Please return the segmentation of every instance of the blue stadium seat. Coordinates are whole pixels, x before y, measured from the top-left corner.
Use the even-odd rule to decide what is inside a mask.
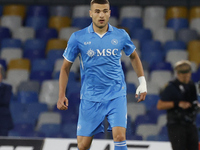
[[[35,131],[34,133],[33,131],[33,135],[30,137],[34,137],[39,138],[37,137],[41,138],[45,138],[45,134],[40,132]]]
[[[20,133],[18,131],[14,130],[10,130],[8,134],[8,136],[13,137],[20,137]]]
[[[32,62],[32,60],[42,58],[40,59],[45,58],[45,57],[46,41],[43,39],[29,39],[25,41],[24,46],[23,57],[30,59]]]
[[[140,43],[146,40],[151,40],[152,38],[152,33],[150,29],[140,28],[133,30],[130,32],[130,35],[131,39],[135,39],[139,40]]]
[[[29,59],[31,61],[35,60],[36,59],[44,59],[45,57],[45,51],[42,51],[38,49],[30,50],[32,49],[27,49],[25,50],[24,48],[24,52],[23,57]]]
[[[120,25],[122,27],[128,28],[130,32],[135,29],[140,28],[144,27],[143,26],[142,22],[142,18],[123,18]]]
[[[34,16],[40,16],[41,18],[41,16],[45,17],[49,17],[49,13],[48,6],[42,5],[30,5],[32,6],[28,6],[27,9],[27,14],[26,12],[27,17]]]
[[[151,115],[148,115],[148,113],[145,115],[138,115],[135,120],[134,123],[135,126],[137,126],[141,124],[157,124],[157,118],[151,118]]]
[[[200,125],[200,114],[198,113],[196,117],[196,123],[199,128]]]
[[[94,135],[94,139],[105,139],[105,133],[101,133],[103,132],[99,133],[98,133]]]
[[[74,82],[72,81],[77,82],[78,80],[79,75],[75,72],[71,71],[70,71],[69,76],[69,82]]]
[[[46,42],[50,39],[54,38],[58,38],[58,31],[54,28],[44,28],[42,29],[36,30],[36,38],[44,39]]]
[[[76,133],[77,127],[76,123],[67,123],[63,125],[61,131],[61,133],[62,131],[64,135],[68,138],[76,138]]]
[[[166,110],[158,110],[157,108],[153,107],[151,107],[147,112],[149,116],[153,116],[160,117],[158,116],[166,114]]]
[[[61,130],[61,125],[59,124],[42,124],[40,128],[39,127],[39,132],[44,133],[46,137],[51,137],[49,136],[53,137],[56,137],[58,133],[59,134]],[[71,131],[71,128],[67,128],[70,129]]]
[[[147,40],[143,41],[140,45],[140,49],[142,53],[145,53],[151,51],[155,51],[160,50],[161,52],[162,48],[162,45],[160,41],[154,40]]]
[[[13,129],[11,130],[16,131],[21,135],[19,136],[24,136],[29,134],[30,133],[34,132],[34,127],[36,127],[32,124],[26,123],[19,123],[15,124]]]
[[[165,54],[171,49],[175,49],[186,50],[187,48],[187,46],[185,42],[184,41],[176,40],[171,40],[173,41],[168,41],[164,44],[163,48],[164,47]]]
[[[26,113],[29,113],[33,118],[38,119],[38,118],[40,114],[40,113],[45,112],[49,111],[48,110],[48,108],[47,104],[43,103],[27,103],[29,104],[25,104],[26,109]]]
[[[57,112],[61,114],[62,120],[62,125],[69,123],[73,123],[76,124],[78,120],[78,111],[72,106],[71,105],[70,103],[67,111],[67,113],[64,111],[58,110],[56,105],[54,108],[54,112]]]
[[[34,59],[32,62],[31,72],[32,71],[51,71],[52,72],[54,67],[54,63],[47,59]]]
[[[90,25],[92,21],[93,20],[89,17],[81,17],[77,18],[73,18],[72,21],[72,27],[76,27],[82,29]]]
[[[135,84],[131,83],[127,83],[126,86],[127,84],[127,94],[135,94],[136,90],[136,88]]]
[[[7,64],[5,59],[1,59],[0,57],[0,63],[4,68],[5,72],[7,69]]]
[[[0,27],[0,41],[5,38],[11,38],[11,33],[9,29],[10,28],[4,27]]]
[[[40,82],[41,83],[45,80],[53,79],[52,78],[52,71],[39,70],[37,71],[31,71],[30,76],[30,80],[35,80]]]
[[[150,135],[148,136],[147,136],[146,140],[149,141],[169,141],[168,136],[166,135]]]
[[[197,82],[200,81],[200,66],[199,68],[196,72],[192,73],[192,78],[193,82]]]
[[[114,17],[119,18],[119,7],[117,6],[110,6],[111,13],[111,17]]]
[[[180,30],[180,29],[184,29],[189,27],[189,24],[188,19],[184,18],[172,18],[174,19],[169,19],[167,23],[167,27],[174,29],[176,32]]]
[[[139,135],[129,135],[128,137],[127,135],[127,140],[138,140],[142,141],[143,139],[143,137]]]
[[[56,71],[58,72],[53,72],[53,77],[52,78],[56,80],[58,80],[60,75],[60,71]]]
[[[81,87],[81,83],[77,81],[72,81],[68,80],[69,82],[68,83],[66,92],[67,96],[68,96],[73,93],[77,93],[80,92]]]
[[[70,99],[70,104],[73,108],[77,109],[78,112],[79,106],[78,108],[80,101],[80,90],[79,92],[75,92],[70,94],[68,97],[69,101]]]
[[[155,63],[159,63],[164,61],[164,56],[165,56],[163,51],[159,50],[153,50],[155,51],[150,51],[143,53],[141,53],[141,60],[147,62],[150,66]]]
[[[33,17],[27,17],[27,18],[25,22],[25,26],[34,28],[36,30],[46,28],[48,27],[48,18],[46,17],[35,16]]]
[[[127,115],[127,123],[126,136],[129,137],[135,134],[135,131],[133,127],[132,129],[132,125],[131,116],[130,115]]]
[[[4,48],[22,48],[22,43],[20,39],[6,38],[4,39],[2,39],[1,42],[1,49]]]
[[[14,125],[16,124],[20,124],[18,123],[23,124],[32,124],[34,127],[36,124],[36,119],[31,116],[30,114],[22,112],[18,113],[14,116],[16,117],[13,117],[13,121]]]
[[[145,99],[146,100],[141,102],[144,103],[147,111],[152,109],[153,108],[157,109],[156,108],[157,103],[160,98],[159,99],[159,95],[153,94],[147,94]]]
[[[25,111],[25,104],[20,103],[16,102],[11,102],[10,104],[10,108],[11,114],[13,118],[16,118],[17,114],[20,113],[24,113]]]
[[[38,101],[38,93],[37,93],[33,91],[19,91],[17,95],[17,101],[20,103],[37,103]]]
[[[156,70],[166,70],[173,71],[173,68],[171,64],[172,63],[166,62],[162,61],[164,62],[154,63],[151,65],[149,70],[150,72]]]
[[[64,50],[57,50],[51,49],[53,50],[48,51],[47,55],[47,59],[54,64],[57,59],[63,58],[63,56],[62,56],[64,52]]]

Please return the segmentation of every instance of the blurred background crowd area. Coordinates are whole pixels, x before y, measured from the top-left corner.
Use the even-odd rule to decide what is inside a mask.
[[[85,27],[91,23],[91,19],[89,16],[89,1],[66,1],[57,1],[60,5],[54,5],[42,4],[46,1],[37,1],[38,5],[32,5],[36,2],[32,0],[17,4],[8,4],[0,5],[0,62],[4,67],[6,72],[4,82],[11,84],[13,88],[13,93],[10,108],[12,115],[14,124],[14,128],[10,131],[9,136],[35,137],[51,137],[76,138],[76,126],[78,115],[78,110],[80,99],[80,88],[79,61],[77,57],[71,69],[66,95],[69,100],[69,110],[65,111],[60,111],[55,107],[58,99],[58,83],[59,73],[63,60],[62,54],[72,33]],[[143,63],[147,83],[148,93],[145,101],[137,104],[135,98],[135,91],[138,84],[138,79],[134,71],[131,66],[129,58],[122,54],[122,67],[126,77],[128,106],[127,137],[128,140],[145,140],[168,141],[166,125],[166,112],[157,110],[156,105],[159,98],[159,93],[168,81],[174,78],[173,71],[173,66],[175,62],[184,59],[192,61],[192,78],[196,85],[200,78],[200,4],[196,7],[197,1],[150,1],[145,0],[137,1],[124,0],[124,5],[120,5],[122,1],[113,1],[113,6],[111,1],[111,15],[109,23],[114,26],[125,29],[129,34]],[[106,132],[106,134],[99,134],[94,138],[111,138],[110,134]],[[197,117],[197,125],[200,126],[200,114]],[[51,4],[55,1],[47,1]]]

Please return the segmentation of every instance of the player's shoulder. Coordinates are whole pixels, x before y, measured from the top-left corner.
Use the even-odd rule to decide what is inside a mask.
[[[82,40],[82,37],[88,36],[86,35],[90,32],[88,32],[88,27],[87,27],[85,28],[84,28],[74,32],[72,35],[74,38],[79,39],[81,38]]]
[[[89,31],[88,32],[89,29],[88,28],[90,27],[86,27],[84,28],[74,32],[75,35],[80,35],[88,33]]]
[[[126,34],[127,32],[123,29],[112,26],[113,30],[113,31],[118,32],[122,34]]]

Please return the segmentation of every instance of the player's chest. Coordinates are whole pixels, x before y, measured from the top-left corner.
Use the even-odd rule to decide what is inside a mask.
[[[116,37],[112,37],[106,36],[102,38],[101,38],[97,36],[93,36],[90,38],[85,38],[83,42],[79,44],[80,51],[82,56],[85,57],[95,58],[96,57],[120,57],[121,55],[121,51],[123,48],[123,46],[121,42],[120,38]]]

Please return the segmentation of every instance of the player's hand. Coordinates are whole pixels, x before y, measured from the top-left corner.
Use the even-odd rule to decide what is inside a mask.
[[[182,101],[180,101],[178,105],[179,107],[183,109],[187,109],[191,107],[192,106],[190,102]]]
[[[144,76],[138,78],[140,83],[140,84],[137,89],[136,91],[136,95],[134,96],[138,99],[137,103],[138,102],[144,101],[147,93],[147,88],[146,81],[144,77]]]
[[[144,101],[147,93],[144,89],[143,91],[144,88],[139,86],[136,91],[136,95],[134,96],[138,99],[137,103],[138,102]]]
[[[60,110],[67,110],[68,108],[68,99],[65,97],[61,98],[59,98],[57,104],[57,108]]]

